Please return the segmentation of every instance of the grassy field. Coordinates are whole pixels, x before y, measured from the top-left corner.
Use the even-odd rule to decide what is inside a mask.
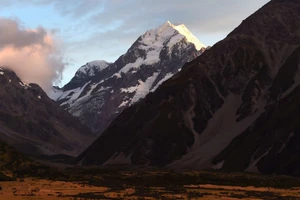
[[[262,199],[266,200],[289,199],[300,199],[300,179],[291,177],[283,176],[260,175],[245,173],[225,173],[213,171],[197,171],[177,172],[165,170],[151,169],[132,169],[120,170],[120,168],[70,168],[62,170],[51,170],[46,177],[47,170],[45,169],[39,171],[35,169],[38,173],[32,174],[19,171],[14,174],[16,180],[10,181],[1,181],[0,200],[10,199],[15,200],[24,199],[31,200],[46,199],[44,200],[57,199],[82,200],[89,199],[250,199]],[[35,171],[33,169],[28,172]],[[6,175],[11,177],[11,174]]]
[[[262,187],[257,187],[249,186],[245,187],[235,186],[227,186],[207,184],[197,185],[185,185],[171,188],[169,187],[159,187],[151,186],[147,187],[133,186],[128,185],[118,189],[102,186],[95,186],[80,182],[75,182],[53,181],[41,179],[33,179],[27,178],[23,180],[3,182],[1,184],[0,199],[7,200],[21,200],[25,199],[30,200],[46,199],[44,200],[61,199],[76,200],[83,199],[161,199],[241,199],[291,199],[300,199],[300,189],[298,188],[283,189]]]

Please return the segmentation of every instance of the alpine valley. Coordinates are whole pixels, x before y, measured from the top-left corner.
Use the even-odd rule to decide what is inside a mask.
[[[267,4],[246,19],[225,38],[211,47],[206,47],[182,24],[174,25],[168,21],[138,37],[125,54],[112,63],[102,60],[88,62],[78,69],[74,77],[62,88],[54,86],[47,95],[38,84],[23,82],[22,73],[11,71],[12,67],[2,63],[0,70],[0,199],[62,200],[79,199],[147,199],[151,200],[164,199],[256,199],[261,200],[300,199],[300,27],[300,0],[270,0]],[[56,63],[47,56],[52,49],[50,38],[43,28],[26,30],[16,22],[12,24],[14,32],[5,23],[11,24],[12,19],[0,19],[0,57],[0,62],[5,55],[3,48],[18,61],[18,55],[25,55],[24,64],[31,55],[36,64],[46,56],[47,62]],[[121,14],[118,8],[109,16],[105,9],[98,16],[94,16],[92,7],[100,2],[116,6],[108,1],[72,1],[72,7],[67,1],[26,1],[31,12],[52,5],[50,19],[64,18],[58,24],[71,18],[82,27],[87,18],[107,17]],[[177,17],[193,14],[188,8],[204,3],[189,2],[169,4],[168,13],[175,9]],[[216,6],[236,6],[238,1],[228,1],[216,0]],[[76,36],[76,43],[89,34],[87,30],[79,28],[87,33]],[[199,6],[193,24],[203,15]],[[138,1],[118,1],[118,6],[124,3],[134,4]],[[67,28],[70,35],[76,26],[69,24]],[[209,12],[222,11],[217,7],[211,7]],[[161,9],[150,12],[160,17]],[[64,59],[54,53],[51,58]],[[28,73],[26,62],[22,72]],[[57,7],[64,14],[57,16]],[[28,12],[28,8],[24,6],[21,13]],[[148,9],[138,7],[138,13]],[[11,1],[5,1],[4,5],[9,7]],[[60,69],[52,74],[60,76]],[[198,26],[211,26],[201,22]],[[15,5],[11,11],[19,10]],[[232,19],[230,13],[226,13],[230,17],[223,20]],[[40,52],[45,47],[47,51]]]

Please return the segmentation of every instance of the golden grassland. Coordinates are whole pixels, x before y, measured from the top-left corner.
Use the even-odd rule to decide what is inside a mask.
[[[147,199],[151,200],[160,199],[201,199],[212,200],[217,199],[232,200],[237,199],[260,200],[270,200],[285,199],[289,200],[300,199],[300,187],[297,187],[299,179],[288,177],[262,176],[249,174],[237,173],[194,172],[184,172],[178,173],[162,171],[104,171],[97,173],[91,169],[93,175],[89,174],[83,178],[80,173],[68,172],[75,179],[73,180],[69,177],[65,180],[52,180],[41,178],[34,178],[30,177],[22,178],[18,178],[13,181],[4,181],[0,182],[0,200],[51,200],[55,199],[70,200],[107,199],[121,199],[134,200]],[[281,186],[280,181],[287,184]],[[230,182],[224,182],[224,178]],[[233,185],[229,185],[231,180]],[[192,177],[197,179],[190,179]]]

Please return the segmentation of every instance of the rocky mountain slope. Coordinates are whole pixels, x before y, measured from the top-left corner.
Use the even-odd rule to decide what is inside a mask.
[[[259,10],[244,21],[222,41],[203,53],[200,57],[185,65],[180,72],[160,86],[155,92],[150,94],[142,101],[124,110],[94,143],[77,159],[80,164],[129,163],[140,165],[168,166],[174,168],[212,168],[230,171],[258,171],[266,173],[279,173],[299,175],[300,157],[299,153],[300,133],[300,71],[300,0],[272,0]]]
[[[92,141],[94,137],[88,128],[80,124],[79,120],[72,116],[48,97],[44,91],[37,84],[28,84],[21,81],[14,72],[0,68],[0,125],[0,141],[3,141],[15,147],[18,151],[33,155],[42,155],[65,154],[75,156],[82,152]]]
[[[198,56],[204,51],[205,47],[184,25],[173,25],[168,21],[157,28],[147,31],[144,35],[140,36],[128,50],[128,51],[113,63],[109,63],[102,61],[88,63],[79,69],[73,79],[61,89],[55,88],[50,97],[57,101],[63,106],[72,114],[78,117],[82,122],[90,127],[95,133],[99,134],[127,107],[137,102],[144,97],[151,91],[153,91],[163,82],[179,71],[185,62],[190,61]]]

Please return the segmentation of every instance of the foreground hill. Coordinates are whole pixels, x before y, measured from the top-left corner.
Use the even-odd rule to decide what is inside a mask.
[[[300,133],[300,94],[300,0],[272,0],[267,4],[247,19],[226,38],[212,47],[195,60],[185,65],[181,71],[163,84],[153,93],[148,95],[145,99],[125,110],[83,154],[78,157],[78,163],[83,164],[128,163],[139,165],[150,165],[167,166],[177,168],[216,168],[231,171],[259,171],[267,173],[283,173],[299,175],[300,157],[299,153]]]
[[[167,22],[156,28],[148,31],[137,39],[124,55],[123,55],[113,63],[108,63],[104,61],[96,61],[90,62],[80,68],[76,73],[74,78],[61,89],[55,88],[50,96],[69,111],[73,115],[78,117],[85,124],[91,128],[93,132],[99,135],[123,110],[143,98],[151,91],[155,91],[158,86],[179,71],[184,63],[192,60],[201,54],[206,48],[183,24],[175,26],[169,22]]]
[[[14,72],[0,68],[0,141],[3,141],[13,146],[21,152],[33,155],[42,155],[65,154],[75,156],[77,155],[92,142],[93,136],[87,127],[81,125],[79,121],[63,109],[56,104],[53,100],[49,99],[45,92],[36,84],[28,84],[21,81]]]

